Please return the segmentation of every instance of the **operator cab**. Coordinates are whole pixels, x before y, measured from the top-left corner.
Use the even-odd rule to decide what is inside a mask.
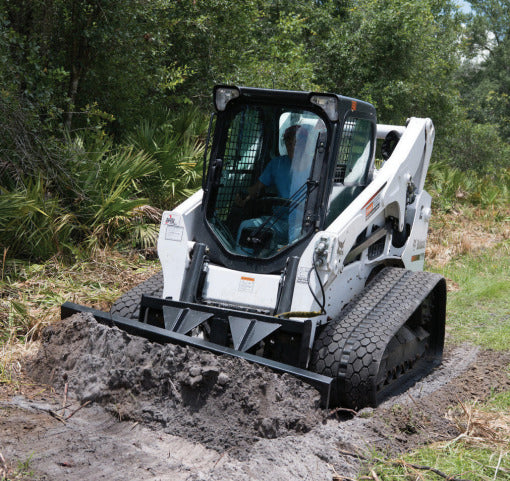
[[[289,255],[300,255],[307,243],[303,241],[326,226],[326,219],[338,214],[338,205],[331,208],[331,195],[337,198],[340,191],[357,195],[359,181],[366,182],[368,168],[373,152],[373,140],[375,133],[375,111],[371,105],[360,102],[364,108],[358,110],[366,120],[365,128],[368,142],[364,142],[356,159],[363,158],[360,162],[353,162],[348,166],[350,152],[344,152],[343,165],[337,166],[336,158],[343,153],[338,148],[337,139],[344,124],[350,132],[345,138],[352,138],[357,124],[348,116],[356,102],[337,95],[217,86],[214,95],[217,117],[206,182],[204,182],[204,212],[206,229],[211,241],[207,243],[214,257],[222,264],[234,267],[247,257],[254,260],[260,271],[275,271]],[[349,179],[356,179],[356,185],[350,185]]]
[[[326,132],[325,122],[316,113],[303,109],[266,105],[240,105],[238,109],[232,109],[228,118],[221,148],[223,161],[221,174],[214,202],[208,211],[207,219],[211,228],[228,251],[233,254],[267,258],[302,239],[313,226],[304,224],[304,212],[312,185],[308,185],[319,135]]]

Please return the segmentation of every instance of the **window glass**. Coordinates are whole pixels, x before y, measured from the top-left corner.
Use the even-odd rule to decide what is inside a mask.
[[[265,258],[270,257],[305,236],[311,227],[304,226],[304,211],[309,193],[308,181],[315,156],[315,150],[319,133],[326,130],[326,126],[319,116],[309,111],[271,106],[243,106],[233,115],[226,130],[226,138],[219,144],[224,146],[223,167],[213,207],[208,209],[208,221],[213,230],[226,249],[234,254]]]
[[[370,162],[372,137],[372,125],[370,121],[365,119],[359,119],[351,117],[346,120],[340,145],[335,173],[334,182],[346,185],[362,185],[366,183],[366,179]]]

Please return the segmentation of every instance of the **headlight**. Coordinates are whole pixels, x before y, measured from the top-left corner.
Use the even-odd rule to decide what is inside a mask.
[[[235,98],[239,97],[240,94],[238,89],[233,87],[216,87],[214,94],[214,100],[217,111],[224,111],[228,102]]]

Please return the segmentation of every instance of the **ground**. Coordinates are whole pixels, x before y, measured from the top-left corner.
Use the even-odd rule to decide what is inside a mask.
[[[461,399],[482,401],[495,392],[510,390],[510,378],[501,375],[510,362],[510,355],[466,345],[450,347],[440,368],[408,391],[373,409],[365,409],[356,415],[343,411],[326,411],[319,408],[317,392],[293,378],[278,375],[240,359],[219,359],[211,354],[177,346],[159,346],[100,325],[87,315],[75,315],[71,322],[49,326],[36,352],[26,358],[22,371],[34,381],[2,387],[0,406],[0,443],[5,473],[10,468],[11,479],[60,480],[98,479],[183,480],[288,480],[292,479],[327,480],[353,478],[363,472],[366,458],[375,450],[390,457],[426,443],[451,439],[462,433],[451,412]],[[12,464],[14,460],[26,463],[27,469]]]
[[[290,376],[281,376],[240,359],[224,358],[178,346],[159,346],[98,324],[86,315],[77,315],[65,323],[51,322],[36,342],[29,343],[19,352],[8,352],[0,367],[9,366],[0,383],[0,480],[9,480],[183,480],[311,480],[391,479],[395,477],[379,477],[371,468],[378,458],[394,460],[417,447],[441,442],[446,446],[469,434],[476,440],[495,433],[502,425],[507,433],[501,453],[507,453],[510,436],[510,417],[499,411],[494,429],[487,420],[477,424],[473,407],[501,392],[510,392],[510,352],[462,344],[449,338],[441,367],[409,390],[374,409],[358,411],[320,409],[318,393]],[[429,239],[428,258],[437,268],[468,252],[482,251],[510,238],[509,226],[503,223],[494,231],[486,218],[474,215],[469,218],[455,213],[437,217]],[[504,459],[496,457],[490,475],[476,479],[510,479],[508,453]],[[97,267],[108,277],[126,279],[124,272],[115,277],[105,265]],[[39,295],[27,282],[22,287],[32,299]],[[449,290],[455,294],[461,287],[447,278]],[[433,479],[418,472],[408,479]],[[482,435],[472,431],[477,426],[486,431]],[[133,285],[145,279],[131,279]],[[458,324],[462,319],[449,320]]]

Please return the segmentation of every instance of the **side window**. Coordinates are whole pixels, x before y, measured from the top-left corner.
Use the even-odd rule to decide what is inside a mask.
[[[259,157],[261,153],[263,133],[262,113],[260,109],[246,106],[234,116],[229,126],[226,140],[221,179],[216,205],[216,216],[222,220],[226,219],[236,194],[251,185],[260,173]]]
[[[350,117],[345,122],[342,138],[339,149],[337,163],[335,171],[334,182],[346,185],[365,185],[371,156],[373,139],[372,128],[372,124],[369,120]]]

